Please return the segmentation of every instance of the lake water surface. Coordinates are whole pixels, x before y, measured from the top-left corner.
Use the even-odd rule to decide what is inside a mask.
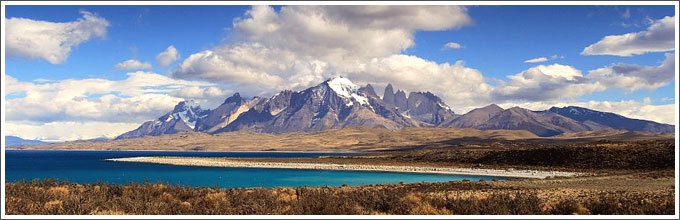
[[[475,181],[481,179],[490,180],[494,178],[500,180],[505,178],[482,176],[425,174],[382,172],[346,171],[283,169],[233,168],[165,165],[161,164],[121,162],[104,161],[109,158],[149,156],[222,157],[309,157],[325,155],[345,155],[349,153],[248,152],[180,152],[158,151],[44,151],[28,150],[24,151],[8,150],[5,156],[5,174],[6,181],[12,181],[51,178],[80,183],[95,183],[99,181],[113,183],[146,182],[159,182],[192,186],[218,186],[223,188],[244,187],[306,186],[338,186],[344,184],[355,185],[393,183],[432,182],[442,182],[467,179]]]

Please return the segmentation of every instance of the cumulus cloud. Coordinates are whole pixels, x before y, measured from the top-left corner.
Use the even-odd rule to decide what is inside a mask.
[[[396,54],[414,45],[414,32],[421,30],[442,30],[459,28],[472,22],[464,7],[454,6],[285,6],[278,12],[268,6],[254,6],[243,17],[234,21],[234,36],[242,39],[244,43],[224,45],[189,56],[173,74],[179,77],[189,77],[204,78],[230,83],[246,83],[251,78],[263,77],[264,84],[275,84],[286,78],[286,70],[308,66],[315,68],[322,66],[328,66],[339,72],[347,72],[354,69],[356,65],[376,57],[383,57]],[[251,76],[236,76],[229,70],[234,70]],[[257,66],[263,61],[267,61],[261,67]],[[201,71],[209,68],[212,71]]]
[[[172,45],[170,45],[166,50],[158,54],[156,58],[158,63],[161,67],[166,67],[180,58],[180,55],[177,49]]]
[[[35,59],[43,59],[53,64],[63,63],[70,54],[72,48],[95,37],[105,37],[109,22],[105,19],[89,12],[85,11],[81,11],[82,18],[72,22],[66,22],[62,23],[34,20],[23,18],[13,18],[6,19],[5,36],[6,55]]]
[[[364,59],[390,55],[398,53],[414,45],[414,32],[421,30],[443,30],[457,28],[470,24],[471,20],[465,7],[457,6],[376,6],[290,6],[282,7],[279,13],[269,6],[255,6],[247,12],[245,17],[237,20],[233,23],[235,34],[253,42],[259,42],[268,47],[291,51],[301,56],[311,56],[326,62],[338,62],[344,59]]]
[[[141,62],[135,59],[131,59],[124,61],[115,65],[114,66],[115,69],[122,70],[141,69],[152,69],[152,65],[148,62]]]
[[[268,87],[279,85],[283,83],[282,72],[289,68],[288,63],[294,63],[295,57],[292,53],[284,51],[271,49],[258,44],[234,44],[203,51],[191,55],[182,62],[172,73],[173,77],[195,79],[203,79],[221,82],[227,84],[245,87],[250,85]]]
[[[472,107],[477,107],[481,104],[489,101],[489,93],[493,88],[485,82],[485,78],[480,71],[465,66],[463,62],[459,61],[452,64],[446,63],[440,64],[414,56],[404,55],[394,55],[384,58],[376,58],[367,63],[362,71],[349,75],[352,79],[356,79],[356,81],[385,87],[387,83],[391,83],[395,88],[410,91],[421,91],[426,90],[437,94],[457,112],[465,111]]]
[[[122,80],[92,79],[69,79],[37,84],[30,82],[20,81],[8,75],[5,76],[6,90],[7,94],[24,93],[25,96],[6,100],[6,121],[31,121],[44,123],[60,121],[134,122],[138,123],[155,118],[169,111],[180,101],[187,99],[194,99],[200,103],[206,102],[212,99],[223,100],[225,92],[211,83],[179,80],[155,73],[138,71],[127,74],[127,78]],[[181,90],[196,87],[207,92],[189,94]]]
[[[66,140],[87,139],[105,136],[112,137],[133,129],[145,121],[154,119],[171,110],[178,102],[191,99],[196,101],[204,108],[214,108],[222,102],[224,98],[231,94],[231,90],[223,89],[212,83],[174,79],[164,75],[150,72],[137,71],[128,73],[126,78],[121,80],[93,79],[80,79],[50,80],[39,82],[21,81],[6,74],[4,80],[7,97],[5,103],[6,123],[9,133],[31,139]],[[24,94],[13,98],[12,94]]]
[[[675,114],[676,110],[674,104],[660,105],[652,105],[649,97],[642,100],[601,101],[589,101],[585,102],[571,101],[552,101],[530,102],[508,102],[499,104],[500,107],[507,108],[518,106],[533,110],[545,110],[554,107],[579,106],[599,111],[615,113],[626,117],[638,119],[649,120],[662,123],[675,124]]]
[[[508,82],[503,81],[496,87],[492,93],[493,98],[498,101],[509,100],[528,100],[532,101],[551,100],[559,98],[574,98],[590,92],[599,91],[606,89],[605,87],[596,82],[591,82],[588,78],[584,77],[581,71],[571,66],[559,64],[553,64],[551,65],[541,65],[530,68],[517,74],[508,76],[509,80]]]
[[[632,91],[643,89],[651,91],[668,84],[674,81],[675,73],[675,57],[673,53],[667,53],[664,62],[658,66],[644,66],[633,64],[619,63],[589,71],[587,75],[583,75],[581,71],[571,66],[559,64],[547,65],[541,65],[530,68],[517,74],[508,76],[509,81],[500,81],[499,85],[494,87],[491,95],[493,100],[501,102],[509,100],[542,101],[576,98],[584,94],[616,88]]]
[[[459,44],[454,42],[449,42],[444,45],[444,49],[458,49],[462,48],[462,45]]]
[[[673,81],[676,74],[675,69],[675,57],[674,53],[665,53],[666,59],[658,66],[643,66],[632,64],[619,63],[606,67],[593,70],[589,72],[588,77],[592,80],[596,81],[608,87],[616,87],[631,91],[642,89],[651,91],[663,86],[667,85]]]
[[[457,85],[452,87],[468,88],[468,84],[454,79],[468,76],[472,69],[464,67],[462,62],[454,64],[438,64],[413,56],[398,56],[402,51],[414,45],[414,35],[415,31],[453,29],[462,27],[472,22],[465,7],[455,6],[286,6],[277,11],[268,6],[255,6],[233,22],[235,39],[241,39],[240,43],[226,44],[190,55],[171,72],[173,77],[188,79],[201,79],[224,83],[238,89],[242,93],[257,95],[269,95],[284,89],[303,89],[318,83],[331,76],[344,75],[361,83],[381,84],[383,79],[394,80],[395,87],[404,82],[403,87],[408,89],[419,83],[429,85],[432,80],[422,77],[410,77],[413,81],[407,82],[399,79],[396,74],[388,77],[388,71],[412,74],[418,71],[409,65],[397,65],[394,61],[399,60],[421,64],[433,70],[417,70],[421,72],[432,73],[439,81],[440,85]]]
[[[675,17],[667,16],[656,21],[649,26],[647,30],[638,32],[624,34],[622,35],[612,35],[604,37],[603,39],[593,44],[588,46],[582,51],[581,55],[604,55],[627,56],[638,55],[653,52],[663,52],[675,50]]]

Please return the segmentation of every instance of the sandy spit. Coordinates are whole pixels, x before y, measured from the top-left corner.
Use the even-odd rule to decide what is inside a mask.
[[[298,163],[270,162],[240,161],[225,159],[216,160],[212,159],[197,158],[163,157],[131,157],[127,158],[117,158],[107,159],[108,161],[125,162],[136,162],[190,166],[230,167],[237,168],[270,168],[293,169],[335,170],[364,171],[393,172],[419,173],[438,174],[465,175],[497,176],[502,177],[529,178],[534,178],[543,179],[547,177],[551,177],[562,176],[566,177],[579,175],[580,173],[555,171],[521,170],[514,170],[464,168],[417,167],[411,166],[395,166],[373,165],[340,164],[326,163]]]

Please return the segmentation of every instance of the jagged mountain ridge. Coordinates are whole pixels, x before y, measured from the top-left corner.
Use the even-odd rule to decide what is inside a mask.
[[[647,121],[627,118],[613,113],[605,113],[583,108],[578,108],[594,116],[607,115],[603,118],[581,118],[555,108],[544,111],[533,111],[517,107],[504,109],[494,104],[473,110],[463,115],[457,115],[437,96],[429,92],[411,92],[407,95],[402,89],[395,92],[392,85],[388,84],[382,97],[377,95],[371,84],[361,87],[343,77],[335,77],[327,80],[317,85],[301,91],[284,90],[269,98],[255,97],[247,101],[237,93],[228,98],[219,106],[212,110],[204,110],[191,101],[181,102],[170,112],[156,120],[146,122],[136,129],[116,138],[120,139],[195,131],[214,134],[222,132],[245,131],[272,133],[299,132],[313,132],[339,128],[359,126],[363,127],[395,129],[406,127],[433,127],[474,128],[482,130],[507,129],[512,130],[526,130],[540,136],[553,136],[568,132],[578,132],[608,129],[633,129],[630,131],[665,132],[674,132],[674,126]],[[621,125],[630,119],[638,125],[625,127]],[[618,120],[613,122],[606,122],[609,117]]]
[[[114,139],[124,139],[141,137],[146,136],[156,136],[164,134],[173,134],[181,132],[189,132],[194,131],[194,129],[199,122],[201,118],[205,117],[212,111],[208,110],[203,110],[199,105],[192,101],[182,101],[175,106],[173,110],[155,120],[144,122],[141,126],[134,130],[122,134]]]
[[[274,96],[270,99],[264,99],[259,103],[243,114],[235,121],[214,133],[244,130],[258,132],[275,133],[294,132],[298,131],[309,132],[320,131],[330,129],[357,126],[394,129],[402,127],[412,127],[418,123],[401,116],[390,115],[389,110],[385,111],[386,106],[380,102],[371,87],[360,87],[345,78],[340,77],[325,81],[318,85],[299,92],[284,91]],[[379,113],[393,117],[391,119],[383,117]],[[376,113],[376,109],[383,110]]]

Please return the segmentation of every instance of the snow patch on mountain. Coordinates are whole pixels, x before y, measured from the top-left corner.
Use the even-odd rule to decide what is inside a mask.
[[[196,123],[199,119],[207,116],[209,111],[201,109],[200,105],[196,103],[192,100],[186,100],[188,101],[183,101],[179,103],[175,106],[174,110],[168,114],[166,119],[164,120],[166,123],[176,119],[180,119],[188,126],[194,130]]]
[[[364,96],[358,93],[360,87],[352,82],[348,79],[343,77],[335,77],[337,78],[330,79],[327,83],[330,88],[337,94],[342,97],[346,98],[350,100],[348,106],[352,106],[354,103],[351,101],[353,100],[364,106],[370,106],[368,99]]]
[[[437,102],[438,106],[447,110],[451,110],[451,108],[449,106],[442,102],[438,102],[438,104]]]

